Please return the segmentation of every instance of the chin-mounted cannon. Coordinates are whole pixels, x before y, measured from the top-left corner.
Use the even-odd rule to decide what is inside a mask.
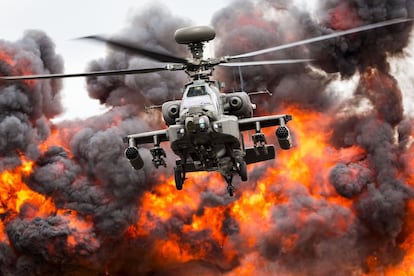
[[[185,127],[188,133],[196,134],[197,133],[203,133],[207,132],[211,129],[210,124],[210,119],[205,115],[199,115],[199,114],[194,116],[190,116],[185,119]]]

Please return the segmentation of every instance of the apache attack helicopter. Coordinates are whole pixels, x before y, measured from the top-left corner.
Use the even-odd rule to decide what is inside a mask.
[[[190,77],[191,81],[185,85],[182,99],[163,103],[161,107],[163,118],[167,126],[165,129],[128,135],[123,141],[128,145],[125,151],[125,156],[136,170],[143,169],[144,161],[141,157],[138,149],[140,144],[151,144],[155,145],[150,150],[153,165],[157,168],[161,166],[166,166],[166,153],[159,143],[168,141],[173,152],[179,157],[174,168],[175,183],[177,190],[181,190],[186,177],[186,173],[200,171],[218,171],[226,179],[228,192],[231,197],[234,192],[232,181],[234,175],[238,174],[243,182],[248,180],[246,165],[276,158],[274,145],[267,144],[265,135],[261,131],[264,127],[278,126],[275,133],[281,150],[289,150],[292,146],[290,131],[286,125],[293,117],[286,114],[254,117],[252,112],[255,108],[246,92],[221,93],[221,84],[211,77],[216,66],[251,66],[269,64],[286,64],[304,62],[310,62],[311,59],[276,60],[237,62],[232,61],[329,39],[345,35],[409,21],[411,19],[394,19],[299,41],[270,48],[238,55],[204,59],[203,54],[204,44],[215,38],[215,30],[208,26],[199,26],[183,28],[176,31],[175,38],[177,43],[187,45],[193,57],[187,59],[139,47],[131,43],[98,36],[84,37],[88,39],[105,43],[111,46],[130,53],[144,56],[151,59],[169,64],[164,66],[151,68],[91,72],[74,74],[59,74],[0,77],[0,80],[19,80],[112,75],[139,74],[163,71],[184,71]],[[253,147],[245,147],[242,131],[254,130],[252,137]]]

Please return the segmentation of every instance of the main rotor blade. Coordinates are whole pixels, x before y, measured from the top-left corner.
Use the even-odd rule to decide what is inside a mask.
[[[234,59],[250,57],[259,55],[271,52],[279,51],[285,49],[307,44],[313,43],[334,38],[350,34],[369,30],[383,27],[400,23],[411,21],[413,19],[395,19],[372,24],[362,26],[342,31],[340,31],[329,34],[303,40],[274,47],[242,54],[228,57],[230,59]]]
[[[44,79],[67,78],[74,77],[97,76],[121,75],[134,74],[139,74],[155,72],[167,70],[171,70],[166,67],[161,67],[157,68],[137,69],[112,70],[108,71],[98,71],[81,73],[65,74],[58,74],[38,75],[34,75],[12,76],[0,76],[0,80],[6,80],[10,81],[17,80],[23,80]]]
[[[177,63],[186,64],[189,62],[185,59],[168,54],[158,52],[151,50],[145,49],[132,44],[131,42],[121,41],[116,40],[112,39],[108,39],[100,36],[96,36],[86,36],[79,39],[87,39],[105,43],[113,47],[126,51],[130,53],[144,56],[157,61],[172,63]]]
[[[233,62],[218,64],[221,66],[235,67],[244,66],[249,66],[266,65],[270,65],[287,64],[304,63],[313,61],[313,59],[288,59],[284,60],[269,60],[259,61],[239,62]]]

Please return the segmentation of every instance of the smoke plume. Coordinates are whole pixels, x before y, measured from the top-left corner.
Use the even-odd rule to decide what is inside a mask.
[[[411,270],[413,227],[410,219],[414,213],[412,202],[414,181],[413,172],[412,115],[404,111],[404,94],[388,63],[393,56],[402,55],[409,42],[412,26],[409,22],[303,46],[254,58],[259,59],[313,58],[312,64],[246,67],[242,69],[244,90],[268,89],[274,96],[252,98],[258,107],[256,115],[286,113],[295,117],[289,124],[296,146],[288,152],[279,151],[275,161],[249,166],[249,182],[236,181],[237,193],[233,199],[227,195],[223,179],[216,173],[190,173],[182,191],[175,190],[171,167],[174,157],[166,144],[170,168],[157,170],[151,165],[151,157],[147,148],[140,149],[146,165],[139,171],[134,171],[123,155],[125,147],[121,137],[163,127],[159,113],[145,113],[144,106],[178,98],[187,76],[179,72],[169,72],[122,76],[91,77],[86,79],[89,96],[112,108],[105,114],[83,120],[54,123],[50,120],[62,112],[60,97],[61,80],[26,81],[0,84],[0,274],[8,275],[333,275],[392,274]],[[311,12],[288,1],[236,0],[215,14],[211,21],[218,35],[215,41],[216,56],[234,55],[390,19],[414,17],[414,1],[319,1]],[[17,42],[0,41],[0,75],[61,73],[64,61],[55,51],[53,41],[41,31],[29,31]],[[143,47],[186,57],[189,50],[173,41],[175,29],[193,24],[188,20],[177,17],[164,7],[153,5],[135,16],[116,37],[134,42]],[[106,58],[89,62],[88,71],[153,67],[154,62],[109,49]],[[217,69],[215,77],[226,82],[228,89],[241,89],[238,70]],[[336,90],[343,79],[357,82],[344,96]],[[274,134],[266,133],[270,142],[275,142]]]

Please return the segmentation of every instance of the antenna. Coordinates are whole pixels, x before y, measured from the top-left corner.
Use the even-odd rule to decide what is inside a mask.
[[[244,82],[242,73],[241,66],[238,66],[239,77],[240,81],[241,91],[244,91]]]
[[[266,94],[270,96],[272,96],[272,94],[266,87],[265,89],[261,91],[250,92],[246,93],[250,96],[255,95]],[[238,66],[238,70],[239,76],[240,81],[241,91],[245,92],[244,89],[244,81],[242,72],[241,67],[242,66]]]
[[[153,105],[147,106],[145,105],[144,107],[146,112],[149,113],[149,112],[157,109],[161,109],[162,107],[162,105]]]
[[[261,91],[249,92],[248,94],[249,96],[253,95],[257,95],[266,94],[270,96],[272,96],[272,94],[266,87],[265,89]]]

